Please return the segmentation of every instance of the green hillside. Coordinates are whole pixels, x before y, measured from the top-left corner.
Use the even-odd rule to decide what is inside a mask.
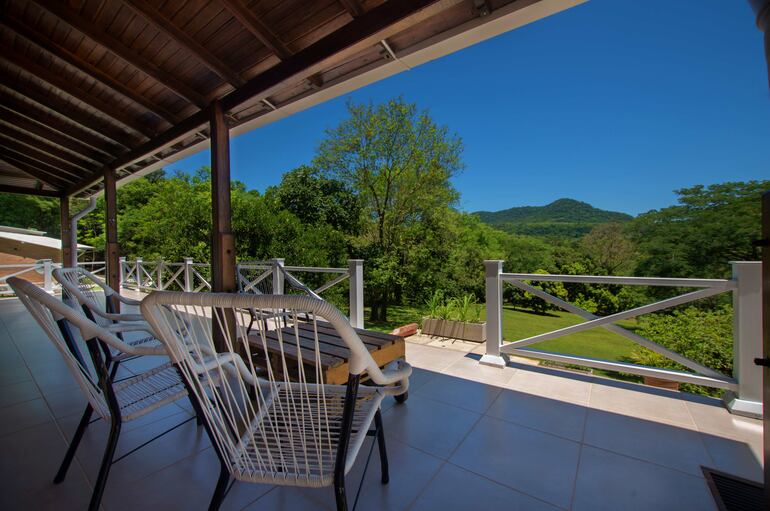
[[[494,212],[479,211],[475,213],[483,222],[510,233],[540,236],[580,237],[590,231],[595,225],[611,222],[625,222],[631,220],[632,216],[624,213],[602,210],[583,202],[571,199],[563,198],[544,206],[522,206]]]

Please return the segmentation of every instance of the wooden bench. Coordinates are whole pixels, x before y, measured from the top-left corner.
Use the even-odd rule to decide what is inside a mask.
[[[348,381],[350,351],[330,324],[318,321],[317,325],[319,342],[321,368],[323,372],[323,382],[330,384],[344,384]],[[299,355],[293,326],[281,329],[286,336],[283,345],[283,353],[287,362],[293,362],[294,366],[289,369],[290,373],[287,379],[297,380],[300,355],[305,369],[304,374],[309,381],[315,370],[308,370],[313,364],[316,358],[315,347],[315,337],[313,323],[298,323],[300,351]],[[354,329],[365,345],[380,368],[395,360],[405,358],[405,342],[402,337],[363,329]],[[269,354],[280,360],[281,349],[278,330],[272,330],[267,332],[266,343]],[[262,339],[259,333],[254,332],[249,335],[249,342],[262,351]]]

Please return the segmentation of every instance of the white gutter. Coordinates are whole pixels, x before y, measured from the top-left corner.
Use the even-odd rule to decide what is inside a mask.
[[[93,194],[89,199],[89,204],[83,209],[71,217],[70,222],[70,256],[69,267],[77,267],[77,224],[79,220],[95,209],[96,205],[96,198]]]

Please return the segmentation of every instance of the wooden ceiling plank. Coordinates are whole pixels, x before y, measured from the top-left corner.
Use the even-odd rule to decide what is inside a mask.
[[[364,14],[364,10],[362,6],[358,0],[340,0],[340,2],[345,8],[353,18],[358,17]]]
[[[18,35],[29,41],[48,53],[60,59],[99,82],[105,87],[119,94],[169,124],[173,124],[180,121],[180,117],[170,112],[160,105],[155,103],[125,84],[84,59],[71,52],[63,46],[40,34],[21,22],[10,17],[0,18],[0,23]]]
[[[220,59],[183,30],[178,27],[169,19],[149,3],[144,0],[123,0],[124,4],[146,20],[196,58],[207,67],[234,87],[242,86],[245,82],[235,71],[231,69]]]
[[[106,155],[103,153],[95,150],[89,146],[68,137],[49,125],[41,124],[9,108],[4,104],[0,104],[0,112],[2,116],[1,122],[15,130],[20,132],[33,134],[64,148],[86,160],[90,160],[98,164],[103,164],[115,159],[114,155]]]
[[[40,179],[50,186],[61,189],[65,189],[69,186],[70,180],[64,179],[55,172],[45,165],[37,161],[16,153],[11,154],[9,150],[5,150],[0,158],[20,170],[36,179]]]
[[[132,145],[140,143],[149,138],[144,136],[140,138],[130,132],[125,132],[113,125],[107,125],[105,121],[97,122],[96,118],[55,95],[46,95],[30,87],[23,87],[16,82],[8,79],[5,73],[0,72],[0,87],[5,87],[22,96],[29,101],[37,104],[42,110],[49,110],[71,121],[84,129],[88,129],[105,137],[114,145],[115,149],[121,148],[125,150],[129,149]]]
[[[19,187],[17,186],[0,184],[0,192],[9,193],[20,194],[35,195],[47,197],[52,197],[57,198],[62,196],[62,191]]]
[[[250,32],[282,60],[288,59],[292,53],[285,44],[281,42],[265,23],[243,3],[239,0],[220,0],[221,4]]]
[[[65,172],[78,179],[87,174],[96,170],[93,166],[84,165],[68,160],[62,159],[59,151],[47,144],[41,143],[39,140],[24,134],[15,132],[4,125],[0,125],[0,144],[10,149],[57,168],[61,168]]]
[[[177,78],[171,73],[164,70],[113,35],[99,28],[97,24],[83,18],[76,12],[68,7],[62,2],[46,2],[42,0],[34,0],[39,6],[108,50],[126,62],[149,76],[180,97],[196,105],[200,108],[204,108],[208,103],[204,95],[199,93],[181,79]]]
[[[48,69],[4,45],[0,45],[0,58],[4,59],[24,71],[97,110],[115,121],[140,134],[151,137],[155,134],[148,126],[128,116],[124,112],[117,109],[115,105],[90,95],[84,95],[82,90],[70,81],[60,76]]]

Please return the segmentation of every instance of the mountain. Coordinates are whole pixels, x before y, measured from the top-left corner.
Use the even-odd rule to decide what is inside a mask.
[[[612,222],[626,222],[634,218],[628,214],[603,210],[596,208],[587,203],[567,198],[562,198],[544,206],[531,206],[515,207],[508,209],[494,212],[480,211],[475,213],[483,222],[510,233],[540,236],[558,236],[579,237],[585,234],[598,224]]]

